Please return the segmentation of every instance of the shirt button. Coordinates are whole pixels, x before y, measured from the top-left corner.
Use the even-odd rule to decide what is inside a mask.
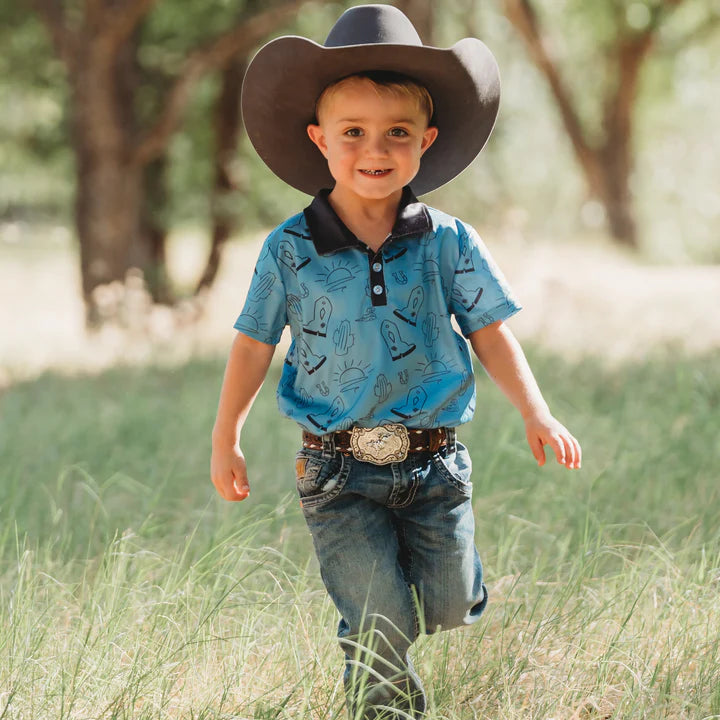
[[[376,295],[381,295],[383,292],[383,287],[380,285],[375,285],[373,288],[373,293]]]
[[[372,267],[373,271],[376,272],[380,272],[382,269],[382,264],[379,262],[375,262]]]

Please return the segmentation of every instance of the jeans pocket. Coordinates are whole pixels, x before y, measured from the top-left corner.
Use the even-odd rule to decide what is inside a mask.
[[[296,484],[303,508],[316,506],[327,503],[339,495],[347,480],[349,465],[343,455],[338,453],[329,458],[323,457],[319,451],[307,450],[301,450],[296,455]]]
[[[472,484],[471,480],[472,468],[472,462],[468,450],[462,443],[456,442],[456,447],[455,452],[451,452],[444,455],[440,452],[434,453],[432,457],[433,463],[439,474],[443,479],[469,497],[472,493]]]

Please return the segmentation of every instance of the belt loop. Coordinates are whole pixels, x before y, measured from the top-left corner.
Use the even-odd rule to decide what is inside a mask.
[[[323,443],[322,457],[325,459],[330,459],[334,456],[336,452],[335,441],[335,437],[334,433],[329,433],[322,435],[322,445]]]
[[[456,452],[456,443],[457,439],[456,434],[456,429],[453,427],[448,427],[445,429],[446,435],[448,453],[452,453]]]

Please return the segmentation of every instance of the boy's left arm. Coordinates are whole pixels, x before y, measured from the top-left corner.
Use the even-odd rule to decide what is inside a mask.
[[[470,342],[475,353],[488,374],[518,410],[524,419],[527,439],[534,456],[541,467],[545,462],[544,445],[549,444],[554,452],[558,462],[570,470],[581,466],[581,449],[579,443],[565,427],[553,417],[544,399],[520,345],[510,330],[501,320],[468,335]]]

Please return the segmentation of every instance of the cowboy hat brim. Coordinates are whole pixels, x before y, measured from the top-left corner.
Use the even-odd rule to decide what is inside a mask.
[[[315,122],[315,103],[324,88],[340,78],[365,71],[390,71],[410,76],[428,89],[434,104],[433,124],[439,129],[438,138],[423,156],[419,172],[412,182],[413,192],[421,195],[442,186],[465,169],[480,152],[491,133],[498,112],[500,85],[497,63],[489,49],[477,38],[465,38],[446,50],[433,47],[376,43],[327,47],[302,37],[284,36],[270,42],[261,48],[250,63],[244,79],[241,102],[243,119],[248,136],[259,155],[272,171],[288,184],[314,197],[322,188],[331,188],[334,184],[325,159],[306,134],[307,125]]]

